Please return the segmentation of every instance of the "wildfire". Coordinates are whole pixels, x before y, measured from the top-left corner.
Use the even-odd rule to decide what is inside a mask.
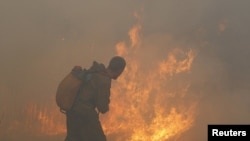
[[[191,49],[185,50],[179,48],[175,48],[168,52],[164,60],[159,60],[146,70],[142,68],[145,62],[138,60],[138,53],[143,53],[142,38],[140,34],[142,27],[139,21],[128,33],[130,40],[129,46],[124,42],[117,43],[116,48],[117,55],[124,56],[127,62],[126,68],[124,72],[118,80],[114,82],[111,91],[111,97],[110,112],[104,115],[100,115],[101,120],[105,133],[110,141],[158,141],[177,140],[181,135],[192,127],[194,123],[196,112],[196,102],[193,100],[187,99],[187,93],[191,84],[186,80],[180,79],[179,75],[190,72],[193,61],[196,55],[195,51]],[[66,131],[65,124],[65,116],[59,112],[58,107],[56,107],[54,99],[52,101],[42,106],[35,104],[28,104],[24,111],[21,111],[23,117],[21,121],[15,120],[2,135],[10,131],[23,129],[23,132],[32,134],[49,136],[61,134],[65,135]],[[139,16],[136,12],[135,16],[139,19]]]
[[[179,48],[174,49],[168,53],[166,59],[155,63],[156,65],[148,69],[152,71],[143,70],[142,66],[144,62],[140,62],[137,58],[137,52],[143,52],[141,44],[140,31],[143,27],[138,23],[129,30],[130,42],[131,44],[127,47],[125,42],[121,42],[116,45],[117,54],[125,57],[127,61],[127,66],[124,73],[122,75],[112,87],[111,104],[111,110],[108,114],[101,117],[105,132],[108,136],[110,140],[123,141],[165,141],[171,139],[176,139],[183,133],[192,127],[195,117],[196,103],[185,100],[188,89],[190,85],[189,83],[180,81],[177,86],[169,85],[178,74],[189,72],[193,61],[196,55],[194,50],[189,50],[185,51]]]
[[[29,132],[36,135],[54,135],[66,132],[64,124],[62,124],[63,117],[60,115],[62,115],[59,111],[58,113],[58,108],[52,105],[52,104],[40,106],[39,105],[30,103],[31,104],[27,104],[24,110],[22,115],[23,117],[22,124],[19,123],[19,126],[12,126],[13,128],[11,129],[10,127],[10,130],[18,130],[23,129],[22,133],[23,132]]]

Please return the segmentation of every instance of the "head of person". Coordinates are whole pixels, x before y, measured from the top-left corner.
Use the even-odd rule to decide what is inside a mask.
[[[126,62],[124,58],[119,56],[116,56],[112,57],[107,68],[107,71],[110,78],[115,80],[120,76],[124,69],[126,65]]]

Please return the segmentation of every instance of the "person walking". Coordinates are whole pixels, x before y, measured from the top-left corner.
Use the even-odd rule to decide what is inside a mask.
[[[104,114],[109,111],[110,96],[110,92],[111,84],[112,79],[115,80],[121,75],[125,68],[126,62],[124,58],[120,56],[115,56],[111,58],[107,67],[106,68],[104,64],[94,61],[92,65],[87,71],[93,72],[88,75],[88,79],[87,83],[82,86],[81,91],[76,101],[71,110],[66,112],[66,119],[67,133],[65,141],[105,141],[107,140],[101,125],[99,118],[99,113]]]

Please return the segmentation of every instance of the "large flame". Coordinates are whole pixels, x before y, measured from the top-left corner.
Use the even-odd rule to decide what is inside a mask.
[[[111,110],[108,114],[101,117],[104,129],[110,140],[121,141],[164,141],[173,138],[177,139],[180,135],[192,127],[195,117],[196,102],[189,102],[185,101],[186,94],[190,84],[186,82],[179,82],[178,86],[167,86],[173,81],[174,77],[181,73],[189,72],[193,61],[195,57],[195,51],[190,49],[186,51],[179,48],[175,48],[167,54],[165,60],[159,60],[159,62],[155,62],[156,65],[147,69],[151,71],[142,70],[144,62],[140,62],[137,58],[137,52],[143,52],[141,44],[140,31],[142,27],[139,23],[133,26],[129,32],[130,40],[130,45],[126,46],[126,42],[121,42],[116,45],[117,54],[125,57],[127,61],[127,67],[122,75],[112,87],[111,106]]]
[[[125,70],[118,80],[112,83],[111,96],[110,112],[104,115],[100,115],[101,120],[105,133],[110,141],[156,141],[177,140],[181,135],[192,127],[194,123],[196,112],[196,102],[187,98],[187,94],[190,84],[188,80],[180,79],[180,75],[189,73],[191,69],[193,61],[196,55],[194,50],[190,49],[185,50],[180,48],[174,48],[167,53],[166,54],[165,59],[155,61],[150,68],[145,69],[144,65],[148,62],[143,62],[144,58],[139,58],[137,53],[143,53],[142,39],[141,34],[142,26],[140,22],[136,23],[128,33],[130,41],[127,45],[126,41],[117,43],[116,48],[117,55],[123,56],[127,60],[127,65]],[[65,123],[65,116],[59,112],[58,107],[56,107],[54,99],[51,101],[41,106],[32,103],[27,105],[27,106],[24,110],[20,112],[21,117],[12,121],[4,131],[0,129],[0,138],[7,135],[10,132],[20,132],[21,128],[21,133],[45,136],[62,135],[64,136],[66,132]],[[139,20],[139,16],[136,12],[135,17]],[[60,141],[64,138],[61,136]],[[3,116],[1,116],[0,125],[1,121]]]

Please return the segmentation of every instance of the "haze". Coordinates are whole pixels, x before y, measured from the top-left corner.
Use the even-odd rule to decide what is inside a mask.
[[[169,48],[179,47],[184,49],[189,48],[197,50],[197,55],[193,63],[189,78],[191,83],[190,94],[200,97],[198,102],[199,108],[194,126],[181,137],[178,141],[199,141],[207,139],[207,124],[249,124],[250,120],[249,104],[250,82],[250,63],[250,48],[249,44],[250,34],[250,24],[249,9],[250,1],[220,0],[191,0],[187,1],[175,0],[163,0],[153,1],[149,0],[131,1],[112,0],[108,1],[52,0],[33,1],[29,0],[20,1],[16,0],[1,0],[0,5],[0,99],[0,132],[5,130],[2,124],[9,119],[15,119],[16,113],[20,112],[25,104],[30,102],[43,103],[54,97],[56,87],[64,75],[75,65],[89,67],[94,60],[107,64],[109,60],[115,53],[115,45],[122,40],[128,41],[128,31],[138,21],[134,16],[135,11],[139,13],[142,27],[142,34],[144,41],[143,52],[139,54],[152,60],[160,59],[168,53]],[[149,65],[144,69],[151,69]]]

